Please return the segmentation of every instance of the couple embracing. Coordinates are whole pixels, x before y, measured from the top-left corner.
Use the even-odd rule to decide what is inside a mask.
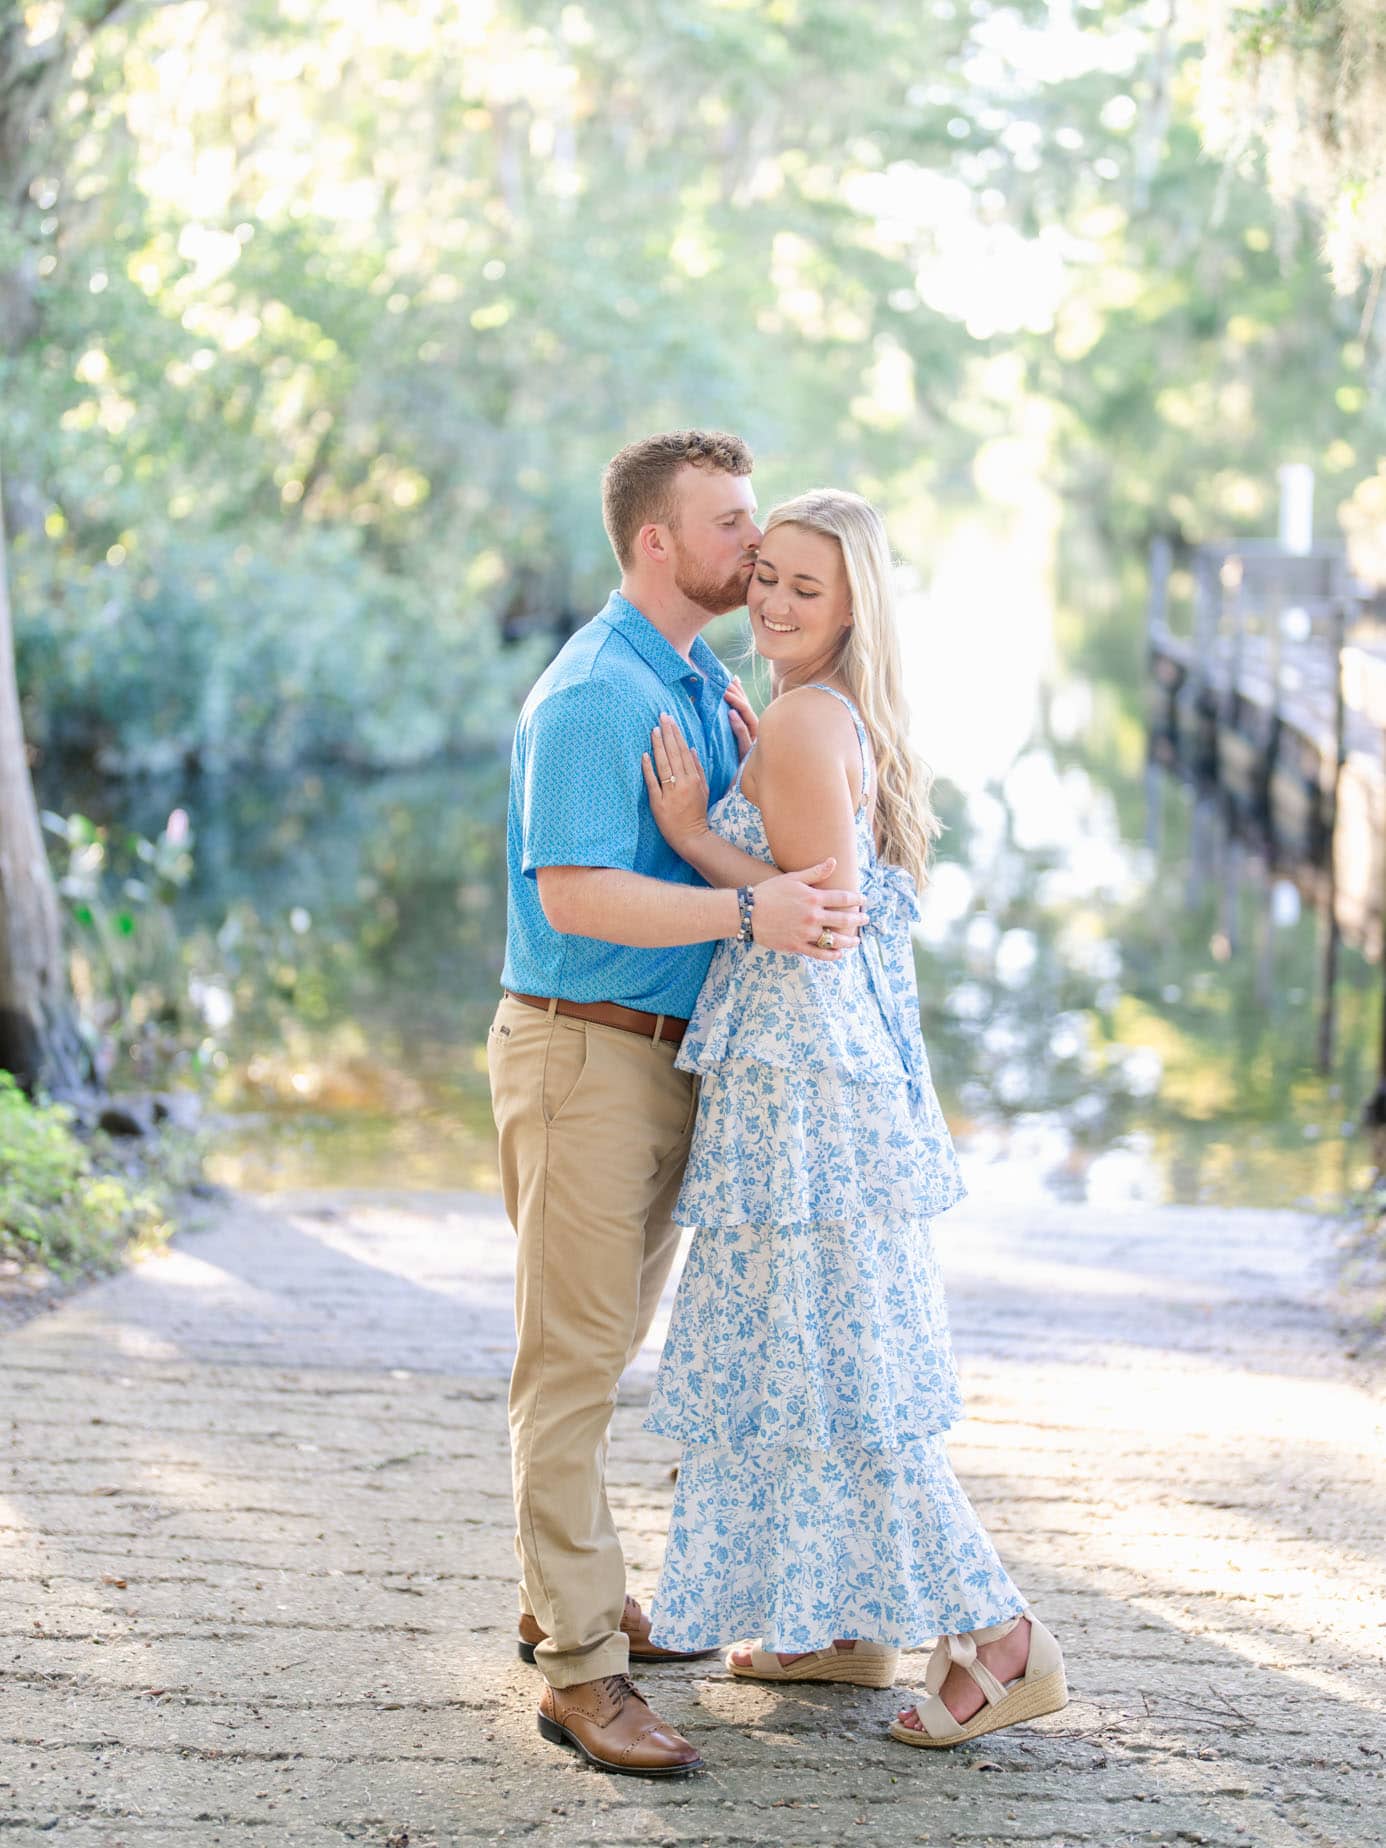
[[[806,493],[757,522],[747,446],[725,433],[678,430],[629,445],[606,468],[602,510],[622,579],[603,610],[572,637],[537,682],[519,720],[510,777],[508,952],[488,1052],[506,1209],[517,1234],[517,1356],[509,1394],[523,1657],[543,1671],[539,1731],[602,1769],[655,1777],[700,1770],[699,1750],[653,1712],[629,1676],[633,1665],[694,1659],[740,1637],[725,1659],[732,1675],[769,1683],[832,1681],[885,1689],[895,1681],[899,1651],[937,1638],[924,1687],[888,1729],[903,1744],[942,1748],[1064,1706],[1067,1697],[1060,1648],[1026,1607],[951,1470],[943,1436],[961,1408],[929,1221],[963,1194],[922,1045],[910,930],[936,824],[906,729],[888,542],[878,513],[853,493]],[[604,1491],[608,1428],[620,1376],[648,1332],[683,1226],[696,1226],[646,1424],[683,1445],[665,1561],[648,1617],[626,1593],[623,1555]],[[699,632],[713,617],[746,606],[774,694],[760,721]]]

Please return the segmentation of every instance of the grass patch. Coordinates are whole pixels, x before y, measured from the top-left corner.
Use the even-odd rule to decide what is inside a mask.
[[[80,1135],[73,1112],[63,1105],[29,1100],[8,1073],[0,1072],[0,1258],[25,1267],[40,1266],[64,1279],[112,1268],[123,1256],[162,1244],[172,1231],[170,1210],[173,1193],[195,1180],[201,1160],[193,1138],[174,1134],[127,1160],[119,1156],[107,1138]]]

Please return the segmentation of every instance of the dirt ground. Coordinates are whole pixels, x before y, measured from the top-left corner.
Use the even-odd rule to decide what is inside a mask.
[[[954,1436],[954,1460],[1012,1570],[1066,1647],[1073,1700],[1067,1712],[945,1755],[910,1752],[884,1735],[899,1693],[804,1687],[779,1692],[732,1681],[716,1660],[646,1673],[647,1695],[701,1746],[707,1772],[667,1784],[601,1776],[536,1734],[536,1674],[515,1658],[504,1395],[510,1348],[510,1235],[492,1199],[403,1194],[224,1202],[204,1231],[0,1338],[0,1406],[7,1437],[0,1488],[0,1844],[70,1841],[96,1848],[321,1848],[349,1842],[415,1848],[530,1839],[557,1844],[803,1843],[1332,1845],[1378,1844],[1386,1832],[1386,1475],[1380,1371],[1347,1351],[1325,1228],[1297,1214],[970,1202],[939,1225],[970,1415]],[[637,1596],[653,1589],[675,1452],[639,1428],[652,1355],[628,1379],[614,1427],[611,1480]],[[922,1681],[922,1655],[902,1665],[901,1691]]]

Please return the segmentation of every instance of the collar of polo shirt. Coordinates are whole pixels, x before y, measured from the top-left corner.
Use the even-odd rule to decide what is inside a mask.
[[[689,664],[639,609],[618,591],[613,591],[602,614],[603,618],[624,636],[654,671],[670,686],[687,685],[695,678]],[[692,644],[691,657],[698,676],[707,681],[721,695],[730,683],[730,675],[709,645],[699,635]]]

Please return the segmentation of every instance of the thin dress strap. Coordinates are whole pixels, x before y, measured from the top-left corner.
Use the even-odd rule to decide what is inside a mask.
[[[857,812],[859,815],[866,807],[869,799],[873,765],[865,725],[853,701],[839,690],[823,683],[807,683],[810,690],[820,690],[828,693],[844,705],[852,717],[857,734],[862,766],[862,786],[861,797]]]

